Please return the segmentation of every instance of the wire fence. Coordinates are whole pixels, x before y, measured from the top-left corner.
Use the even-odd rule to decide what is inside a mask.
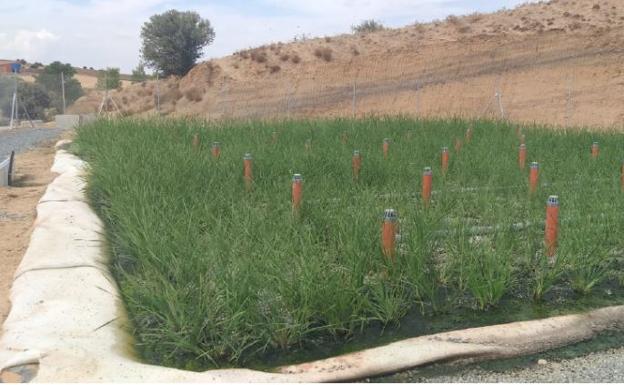
[[[581,39],[574,39],[558,34],[545,34],[530,40],[515,40],[478,44],[449,43],[448,52],[436,47],[422,47],[396,52],[354,57],[345,65],[344,61],[316,65],[313,70],[296,74],[290,71],[268,75],[264,78],[248,83],[227,79],[215,85],[214,96],[203,105],[205,115],[216,118],[275,118],[305,116],[328,116],[359,117],[371,115],[402,114],[423,117],[443,117],[458,116],[474,118],[496,118],[555,124],[561,126],[614,126],[624,123],[623,82],[614,82],[613,77],[618,75],[619,65],[624,57],[624,46],[611,44],[607,40],[591,44]],[[185,105],[178,105],[175,111],[185,113]]]
[[[417,42],[392,50],[381,47],[361,55],[338,56],[329,61],[313,57],[270,74],[267,62],[265,72],[254,77],[249,69],[242,76],[233,68],[187,80],[160,79],[105,95],[92,95],[88,112],[111,112],[126,114],[158,112],[163,114],[198,115],[211,119],[263,119],[308,117],[312,116],[351,117],[401,114],[416,117],[450,117],[507,119],[519,122],[551,124],[565,127],[582,126],[611,127],[624,125],[624,73],[621,66],[624,58],[624,45],[615,32],[595,35],[571,35],[560,32],[549,32],[530,36],[485,37],[478,36],[461,40],[428,44]],[[35,99],[28,105],[22,104],[36,118],[49,118],[52,113],[60,113],[80,95],[72,81],[53,75],[44,81],[48,95],[53,100]],[[7,124],[14,85],[11,77],[0,74],[0,125]],[[194,88],[199,88],[201,97],[188,96]],[[241,73],[248,63],[240,62]],[[24,111],[20,110],[18,117],[23,119]]]
[[[50,74],[26,72],[18,74],[0,74],[0,126],[18,127],[22,125],[34,126],[34,121],[52,120],[55,115],[64,113],[68,105],[84,94],[78,80],[70,78],[68,82],[63,74]]]

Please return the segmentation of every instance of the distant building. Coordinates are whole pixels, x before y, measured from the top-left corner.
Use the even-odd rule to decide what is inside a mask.
[[[19,62],[7,61],[1,61],[0,64],[0,73],[20,73],[21,71],[22,66]]]

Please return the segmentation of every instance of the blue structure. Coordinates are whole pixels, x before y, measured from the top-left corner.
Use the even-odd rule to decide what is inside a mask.
[[[10,68],[12,73],[19,73],[21,70],[21,64],[16,62],[10,64]]]

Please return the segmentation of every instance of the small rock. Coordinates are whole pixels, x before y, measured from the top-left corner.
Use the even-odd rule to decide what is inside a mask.
[[[543,359],[539,359],[537,362],[538,365],[546,365],[548,363],[547,360]]]

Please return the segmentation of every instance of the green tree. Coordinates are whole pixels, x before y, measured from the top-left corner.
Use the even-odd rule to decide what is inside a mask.
[[[57,75],[63,73],[66,78],[70,78],[75,75],[76,71],[71,64],[67,63],[64,64],[59,61],[55,61],[45,66],[42,72],[46,74]]]
[[[213,42],[215,34],[208,20],[202,19],[198,13],[190,11],[182,12],[175,10],[170,10],[161,14],[151,16],[148,22],[144,23],[141,32],[142,43],[141,54],[146,65],[158,71],[164,76],[175,75],[185,75],[194,65],[202,53],[203,47]]]
[[[113,68],[109,67],[104,70],[98,71],[96,88],[104,90],[105,89],[109,90],[118,88],[121,86],[120,73],[119,68]]]
[[[44,67],[40,74],[36,75],[35,83],[43,87],[49,94],[51,106],[62,112],[63,101],[62,100],[62,85],[61,72],[63,75],[65,90],[65,98],[67,107],[73,103],[73,102],[84,94],[82,87],[79,81],[73,77],[77,71],[68,63],[63,64],[57,60]]]
[[[22,119],[30,118],[33,119],[43,119],[45,116],[44,109],[51,107],[51,99],[49,93],[42,85],[35,83],[29,83],[25,82],[20,79],[17,86],[18,104],[18,117]],[[12,98],[14,85],[12,81],[5,84],[10,87],[10,92],[0,94],[0,109],[5,117],[11,116]],[[28,112],[28,116],[24,111],[24,107]]]
[[[140,62],[135,69],[132,70],[131,79],[132,82],[141,82],[147,80],[148,77],[145,71],[145,66],[143,62]]]

